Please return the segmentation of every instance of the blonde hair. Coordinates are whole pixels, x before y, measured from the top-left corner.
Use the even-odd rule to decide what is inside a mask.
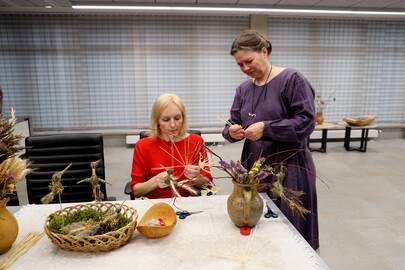
[[[161,136],[161,130],[159,126],[159,120],[164,110],[171,104],[176,105],[181,112],[183,121],[181,129],[179,135],[182,136],[186,135],[187,123],[186,110],[184,105],[179,96],[170,93],[166,93],[158,96],[155,101],[152,108],[151,117],[151,136]]]

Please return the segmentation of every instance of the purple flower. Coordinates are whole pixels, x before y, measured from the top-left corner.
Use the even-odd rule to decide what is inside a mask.
[[[266,172],[262,170],[263,171],[259,171],[255,176],[255,179],[257,179],[257,181],[262,181],[269,176],[269,173]]]
[[[222,159],[219,163],[221,167],[231,172],[232,170],[232,168],[230,164],[223,160]]]

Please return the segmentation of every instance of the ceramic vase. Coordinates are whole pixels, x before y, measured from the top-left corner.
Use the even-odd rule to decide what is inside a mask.
[[[319,125],[323,124],[324,120],[323,112],[319,111],[320,112],[316,112],[316,115],[315,120],[317,125]]]
[[[238,227],[253,227],[256,225],[263,213],[263,201],[258,192],[256,184],[241,184],[233,181],[233,191],[228,198],[227,202],[227,206],[228,214],[233,223]]]
[[[8,203],[9,198],[5,198],[0,201],[0,254],[2,254],[6,252],[10,249],[17,237],[18,233],[18,224],[16,219],[12,213],[8,211],[6,207],[7,201]]]

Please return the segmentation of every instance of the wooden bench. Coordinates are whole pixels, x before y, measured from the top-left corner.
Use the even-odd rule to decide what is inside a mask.
[[[380,135],[376,125],[373,125],[361,127],[348,126],[345,122],[340,122],[336,124],[334,123],[325,123],[321,125],[316,125],[314,131],[311,135],[308,143],[320,140],[322,146],[318,148],[310,148],[311,151],[316,151],[320,152],[325,153],[327,148],[327,141],[344,141],[344,146],[347,151],[353,151],[355,150],[365,152],[367,148],[367,141],[371,138],[376,138]],[[351,147],[350,143],[355,140],[360,141],[360,147]]]
[[[313,148],[309,147],[311,151],[315,151],[325,153],[327,148],[328,132],[330,130],[343,130],[342,126],[331,123],[324,123],[320,125],[316,125],[313,132],[310,137],[308,141],[308,146],[310,145],[310,141],[315,141],[320,139],[321,145],[321,147],[317,148]],[[338,137],[340,137],[335,134],[334,138]],[[321,132],[321,135],[319,135],[319,132]]]
[[[369,130],[372,129],[376,129],[377,125],[356,126],[352,126],[345,123],[342,123],[343,126],[345,126],[345,133],[344,146],[347,152],[348,151],[355,151],[366,152],[367,148],[367,144],[369,137]],[[350,146],[351,140],[351,136],[352,130],[361,130],[360,146],[358,147],[352,147]]]

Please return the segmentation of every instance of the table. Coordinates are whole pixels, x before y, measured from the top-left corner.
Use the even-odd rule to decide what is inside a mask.
[[[271,208],[280,215],[278,219],[262,217],[249,237],[240,235],[239,230],[229,219],[226,208],[227,195],[216,195],[218,196],[178,198],[175,203],[178,207],[191,211],[203,210],[203,213],[192,215],[183,220],[179,220],[175,228],[169,236],[158,239],[148,239],[135,232],[132,240],[126,245],[111,252],[97,253],[84,253],[64,251],[54,246],[46,236],[42,237],[30,250],[13,264],[10,269],[33,269],[115,269],[119,268],[124,269],[160,270],[171,269],[179,270],[198,269],[250,269],[254,270],[267,269],[329,269],[318,255],[297,232],[270,200]],[[29,232],[43,230],[43,226],[46,216],[50,213],[59,209],[59,205],[33,205],[23,206],[16,214],[20,229],[16,244]],[[136,208],[140,218],[151,205],[151,202],[143,200],[132,200],[124,203]],[[172,199],[155,200],[162,201],[172,204]]]
[[[367,148],[368,135],[369,129],[375,128],[377,127],[376,125],[358,126],[353,126],[346,124],[344,124],[345,128],[345,133],[344,146],[347,151],[355,151],[366,152]],[[360,139],[360,146],[358,147],[352,147],[350,146],[351,136],[351,130],[353,129],[361,129],[362,131]]]
[[[319,152],[326,153],[327,143],[327,134],[329,129],[340,129],[343,127],[330,123],[322,123],[324,124],[316,125],[315,126],[314,130],[321,130],[322,132],[321,143],[321,147],[319,148],[311,148],[310,146],[310,151],[315,151]],[[308,139],[308,147],[309,145],[309,140],[311,139]]]
[[[17,212],[21,209],[22,206],[7,206],[7,208],[10,212],[15,214]]]

